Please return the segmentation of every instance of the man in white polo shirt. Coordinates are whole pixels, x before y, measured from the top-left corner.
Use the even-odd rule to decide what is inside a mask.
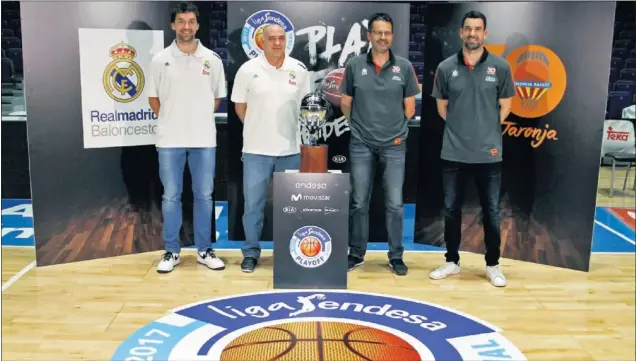
[[[236,113],[244,124],[243,137],[244,209],[243,222],[246,239],[242,248],[243,258],[241,269],[245,272],[253,272],[259,260],[261,251],[259,242],[263,224],[264,212],[269,185],[274,171],[284,171],[290,169],[300,169],[300,135],[298,122],[301,99],[310,92],[310,80],[306,67],[299,61],[285,54],[286,44],[286,33],[280,25],[269,25],[264,28],[263,35],[264,54],[245,62],[236,73],[231,99],[235,104]]]
[[[168,47],[155,55],[152,61],[147,88],[150,106],[158,116],[156,145],[158,152],[160,178],[164,188],[162,205],[165,251],[158,265],[158,273],[169,273],[180,263],[180,242],[179,235],[182,224],[182,209],[181,200],[185,163],[187,159],[191,175],[194,200],[193,219],[195,244],[197,249],[197,262],[215,270],[225,269],[223,261],[216,256],[211,244],[211,223],[214,219],[212,197],[215,175],[216,135],[215,112],[222,98],[226,97],[226,87],[223,65],[220,56],[203,46],[195,36],[199,26],[198,21],[199,15],[197,7],[191,3],[185,2],[179,4],[171,13],[171,25],[176,34],[176,40]]]

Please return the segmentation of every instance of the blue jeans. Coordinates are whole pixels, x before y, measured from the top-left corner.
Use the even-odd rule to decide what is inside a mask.
[[[447,251],[445,255],[447,262],[459,263],[459,250],[461,239],[462,217],[462,208],[464,197],[464,190],[469,175],[473,175],[478,193],[482,210],[486,250],[485,258],[487,266],[497,266],[500,256],[501,233],[500,228],[500,194],[502,173],[501,162],[477,164],[469,164],[443,160],[444,215],[445,221],[445,240]]]
[[[244,214],[242,220],[246,239],[242,247],[242,253],[244,257],[251,257],[259,260],[261,252],[260,239],[263,225],[264,211],[267,199],[269,186],[274,172],[283,172],[287,170],[292,170],[299,169],[300,165],[300,154],[276,157],[255,154],[243,153],[243,172]]]
[[[377,162],[382,172],[384,194],[385,220],[387,229],[389,250],[388,255],[389,259],[402,259],[403,253],[403,197],[402,193],[405,169],[406,147],[405,142],[387,147],[372,147],[352,137],[350,143],[350,177],[352,187],[350,209],[350,225],[349,254],[358,258],[363,259],[366,253],[369,234],[369,205],[372,192],[375,166]]]
[[[186,159],[187,158],[192,180],[192,188],[194,200],[193,215],[193,222],[195,245],[199,252],[211,248],[211,226],[213,219],[213,208],[212,195],[214,187],[216,152],[216,148],[158,148],[160,179],[164,188],[164,192],[162,197],[163,231],[166,252],[179,253],[181,247],[179,235],[182,224],[182,206],[181,199],[183,187],[183,178]]]

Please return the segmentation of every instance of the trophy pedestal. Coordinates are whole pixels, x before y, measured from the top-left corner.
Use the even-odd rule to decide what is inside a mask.
[[[309,146],[311,145],[300,145],[300,173],[328,173],[328,145]]]
[[[347,262],[349,232],[350,176],[345,173],[304,173],[286,172],[274,172],[273,183],[273,289],[348,289]]]

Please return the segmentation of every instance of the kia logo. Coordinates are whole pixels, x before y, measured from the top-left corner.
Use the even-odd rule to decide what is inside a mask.
[[[288,206],[283,208],[283,212],[288,213],[294,213],[296,212],[296,208],[291,206]]]
[[[332,158],[332,160],[336,163],[342,163],[346,162],[346,157],[342,155],[337,155]]]

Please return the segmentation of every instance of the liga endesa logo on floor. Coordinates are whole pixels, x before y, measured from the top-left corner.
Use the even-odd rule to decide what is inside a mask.
[[[79,29],[79,40],[81,75],[81,86],[84,148],[114,147],[155,144],[155,138],[157,117],[148,105],[147,88],[151,61],[154,54],[163,49],[163,31],[112,29]]]
[[[278,291],[230,296],[184,306],[143,327],[126,339],[113,355],[112,360],[213,360],[231,361],[262,360],[294,360],[317,361],[358,360],[406,361],[441,360],[527,360],[512,343],[502,336],[498,328],[463,313],[428,303],[384,295],[346,291],[298,291]]]

